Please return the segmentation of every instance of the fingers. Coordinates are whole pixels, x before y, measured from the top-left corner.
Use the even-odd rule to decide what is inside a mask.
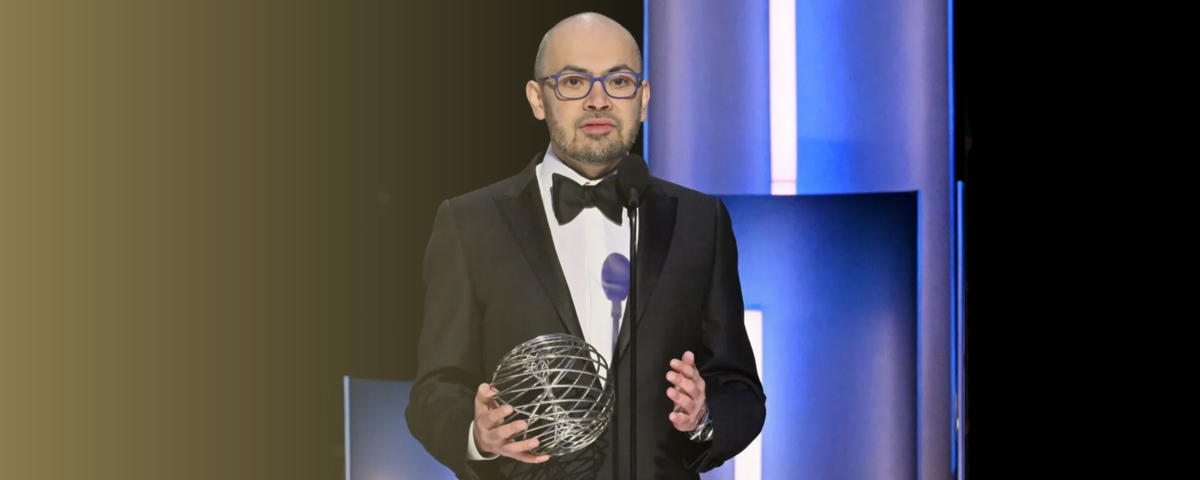
[[[670,363],[672,371],[667,372],[666,377],[673,386],[667,389],[667,394],[675,403],[675,409],[668,415],[671,422],[679,431],[691,431],[697,426],[700,414],[705,402],[705,383],[695,365],[695,355],[688,350],[680,359],[673,359]]]
[[[699,401],[703,403],[706,385],[703,379],[694,365],[694,354],[688,350],[683,356],[682,360],[674,359],[669,363],[674,371],[667,372],[667,379],[676,387],[677,393],[681,393],[693,400]],[[686,408],[690,412],[695,408]],[[684,401],[682,398],[676,401]]]
[[[500,440],[504,440],[506,441],[516,434],[528,428],[528,422],[523,420],[518,421],[503,425],[498,427],[493,430]],[[534,447],[530,447],[516,451],[524,451]]]
[[[505,405],[488,410],[476,416],[475,423],[482,431],[489,431],[495,429],[501,425],[506,417],[512,414],[514,408],[510,405]]]
[[[670,365],[674,370],[686,377],[695,381],[701,378],[694,364],[690,364],[677,359],[672,359]],[[685,358],[689,356],[690,352],[685,353]]]
[[[679,392],[673,387],[669,387],[666,392],[668,397],[673,401],[674,401],[676,406],[675,411],[687,411],[688,398],[687,400],[684,395]]]
[[[487,388],[486,383],[481,383],[477,388],[476,396],[474,400],[474,412],[476,419],[487,410],[485,392]]]
[[[504,420],[515,411],[512,405],[498,405],[497,400],[499,393],[490,384],[482,383],[477,389],[475,400],[476,430],[477,445],[487,452],[503,455],[525,463],[541,463],[549,460],[550,456],[545,454],[537,455],[527,452],[541,444],[537,438],[533,438],[515,442],[511,440],[513,436],[528,428],[528,421],[522,420],[504,425]]]
[[[675,388],[692,399],[699,399],[703,393],[700,387],[700,382],[684,377],[676,372],[668,372],[667,378],[671,383],[675,385]]]
[[[550,456],[548,455],[535,455],[528,453],[520,453],[505,455],[509,457],[525,463],[542,463],[549,460]]]
[[[673,412],[668,415],[671,422],[676,429],[682,431],[690,431],[695,429],[697,421],[693,416],[678,412]]]
[[[674,412],[687,415],[694,415],[699,409],[701,404],[698,400],[691,398],[672,387],[668,389],[667,395],[674,401],[676,406]]]
[[[694,409],[694,404],[697,403],[698,397],[697,395],[688,393],[680,387],[676,386],[667,388],[667,396],[670,398],[685,411],[690,412]]]
[[[541,444],[537,437],[519,441],[511,441],[512,437],[528,428],[528,421],[521,420],[486,431],[487,444],[494,446],[490,451],[527,463],[541,463],[549,460],[550,456],[545,454],[537,455],[527,452]]]
[[[694,365],[689,365],[684,362],[677,371],[685,377],[694,383],[699,392],[703,393],[706,387],[706,383]]]
[[[525,453],[532,449],[537,447],[541,442],[536,438],[532,438],[526,440],[508,443],[501,448],[505,454],[514,455]]]
[[[477,394],[475,398],[475,416],[478,417],[490,409],[496,408],[496,404],[495,400],[498,396],[498,392],[492,388],[488,383],[481,383],[477,389]]]
[[[488,411],[476,421],[490,430],[499,427],[507,416],[511,415],[513,411],[513,407],[510,405],[504,405],[497,408],[492,409]]]

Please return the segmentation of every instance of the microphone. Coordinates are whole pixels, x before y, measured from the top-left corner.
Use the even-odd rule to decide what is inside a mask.
[[[635,331],[637,312],[637,256],[638,208],[641,203],[641,196],[647,189],[649,174],[647,164],[643,158],[634,154],[627,154],[619,161],[617,175],[618,198],[627,209],[630,225],[630,250],[628,304],[630,341],[629,345],[630,355],[630,401],[631,407],[629,412],[631,429],[629,458],[631,471],[630,480],[636,480],[637,474],[636,447],[637,431],[636,427],[637,401],[637,345]],[[616,449],[614,444],[614,464],[616,464]],[[619,425],[614,421],[614,428],[619,429]]]
[[[644,159],[636,154],[628,154],[621,159],[618,165],[617,180],[618,196],[625,207],[631,209],[636,209],[640,204],[640,196],[646,189],[649,177],[648,167]]]

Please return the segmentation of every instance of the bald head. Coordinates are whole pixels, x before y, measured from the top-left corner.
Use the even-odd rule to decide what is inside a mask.
[[[570,17],[558,23],[543,38],[535,63],[534,79],[526,83],[526,96],[535,118],[547,121],[554,153],[569,166],[588,178],[599,178],[612,170],[623,155],[627,154],[635,141],[649,101],[649,81],[640,77],[642,60],[636,41],[629,31],[613,20],[595,13],[585,13]],[[552,81],[543,78],[556,74]],[[606,79],[601,83],[595,82],[600,78]]]
[[[569,48],[575,44],[583,42],[616,42],[620,48],[628,51],[633,61],[629,66],[639,73],[642,73],[640,50],[632,34],[620,24],[608,17],[597,13],[588,12],[571,16],[559,22],[545,34],[538,48],[534,69],[534,78],[538,78],[554,73],[546,70],[548,58],[555,57],[556,50],[564,47]],[[549,65],[551,69],[562,65]]]

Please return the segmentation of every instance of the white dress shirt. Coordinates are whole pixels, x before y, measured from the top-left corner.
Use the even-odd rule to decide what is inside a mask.
[[[535,174],[555,249],[586,341],[604,356],[605,362],[611,366],[615,346],[614,325],[618,330],[625,305],[625,299],[620,300],[614,323],[613,304],[604,291],[602,280],[602,268],[609,255],[616,253],[629,260],[630,227],[626,209],[622,209],[620,226],[610,220],[597,208],[585,208],[576,218],[564,225],[559,225],[552,206],[551,188],[554,174],[559,174],[581,185],[595,185],[604,179],[590,180],[569,167],[549,148],[542,162],[535,167]],[[490,460],[498,456],[483,456],[476,448],[473,435],[474,425],[472,421],[468,439],[468,459],[473,460]],[[608,176],[617,174],[615,170]]]

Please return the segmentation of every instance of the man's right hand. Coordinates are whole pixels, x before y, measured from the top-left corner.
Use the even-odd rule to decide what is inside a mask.
[[[498,394],[489,384],[485,383],[478,387],[475,399],[475,418],[473,434],[477,450],[491,454],[503,455],[527,463],[541,463],[550,459],[549,455],[535,455],[527,452],[539,445],[538,438],[533,438],[518,442],[512,442],[511,437],[527,428],[527,422],[523,420],[507,424],[503,423],[504,419],[514,411],[511,405],[498,406],[495,400]]]

